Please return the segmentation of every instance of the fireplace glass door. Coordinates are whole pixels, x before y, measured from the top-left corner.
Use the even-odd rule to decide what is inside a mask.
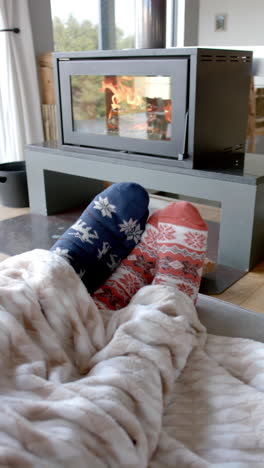
[[[59,61],[59,69],[62,116],[62,125],[63,145],[77,145],[172,157],[176,157],[184,151],[185,130],[186,126],[188,62],[184,57],[174,60],[168,59],[148,60],[89,60]]]

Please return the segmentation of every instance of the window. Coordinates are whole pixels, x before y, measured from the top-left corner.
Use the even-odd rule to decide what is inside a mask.
[[[77,51],[99,49],[99,38],[100,8],[101,0],[51,0],[51,6],[53,23],[54,43],[54,51]],[[115,0],[113,4],[114,12],[114,37],[115,48],[120,49],[130,48],[134,47],[135,37],[135,0]],[[107,11],[103,7],[103,14]]]

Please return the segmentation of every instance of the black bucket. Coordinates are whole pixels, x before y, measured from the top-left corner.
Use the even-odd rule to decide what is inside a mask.
[[[5,206],[12,207],[29,207],[28,190],[27,183],[26,168],[25,161],[17,161],[15,162],[11,162],[0,164],[0,203]]]

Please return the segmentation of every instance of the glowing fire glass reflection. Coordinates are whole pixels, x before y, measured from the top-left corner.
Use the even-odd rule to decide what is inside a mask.
[[[162,140],[167,141],[171,139],[171,115],[172,111],[171,96],[171,77],[167,76],[118,76],[86,75],[72,75],[70,81],[71,86],[73,131],[105,135],[109,135],[141,139]]]

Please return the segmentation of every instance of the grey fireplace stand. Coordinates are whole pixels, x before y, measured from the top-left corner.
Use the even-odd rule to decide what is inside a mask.
[[[247,271],[264,258],[264,155],[247,154],[245,160],[245,168],[243,174],[216,172],[188,169],[168,165],[164,159],[164,163],[155,163],[152,158],[146,158],[146,162],[137,159],[136,155],[131,155],[129,160],[125,154],[115,157],[115,153],[89,149],[83,153],[58,149],[57,144],[38,144],[26,146],[26,160],[30,205],[32,213],[44,215],[49,215],[65,211],[87,201],[89,197],[89,188],[93,189],[93,184],[99,181],[117,182],[122,181],[136,181],[146,188],[210,200],[219,201],[221,205],[221,216],[218,255],[217,263],[241,270]]]

